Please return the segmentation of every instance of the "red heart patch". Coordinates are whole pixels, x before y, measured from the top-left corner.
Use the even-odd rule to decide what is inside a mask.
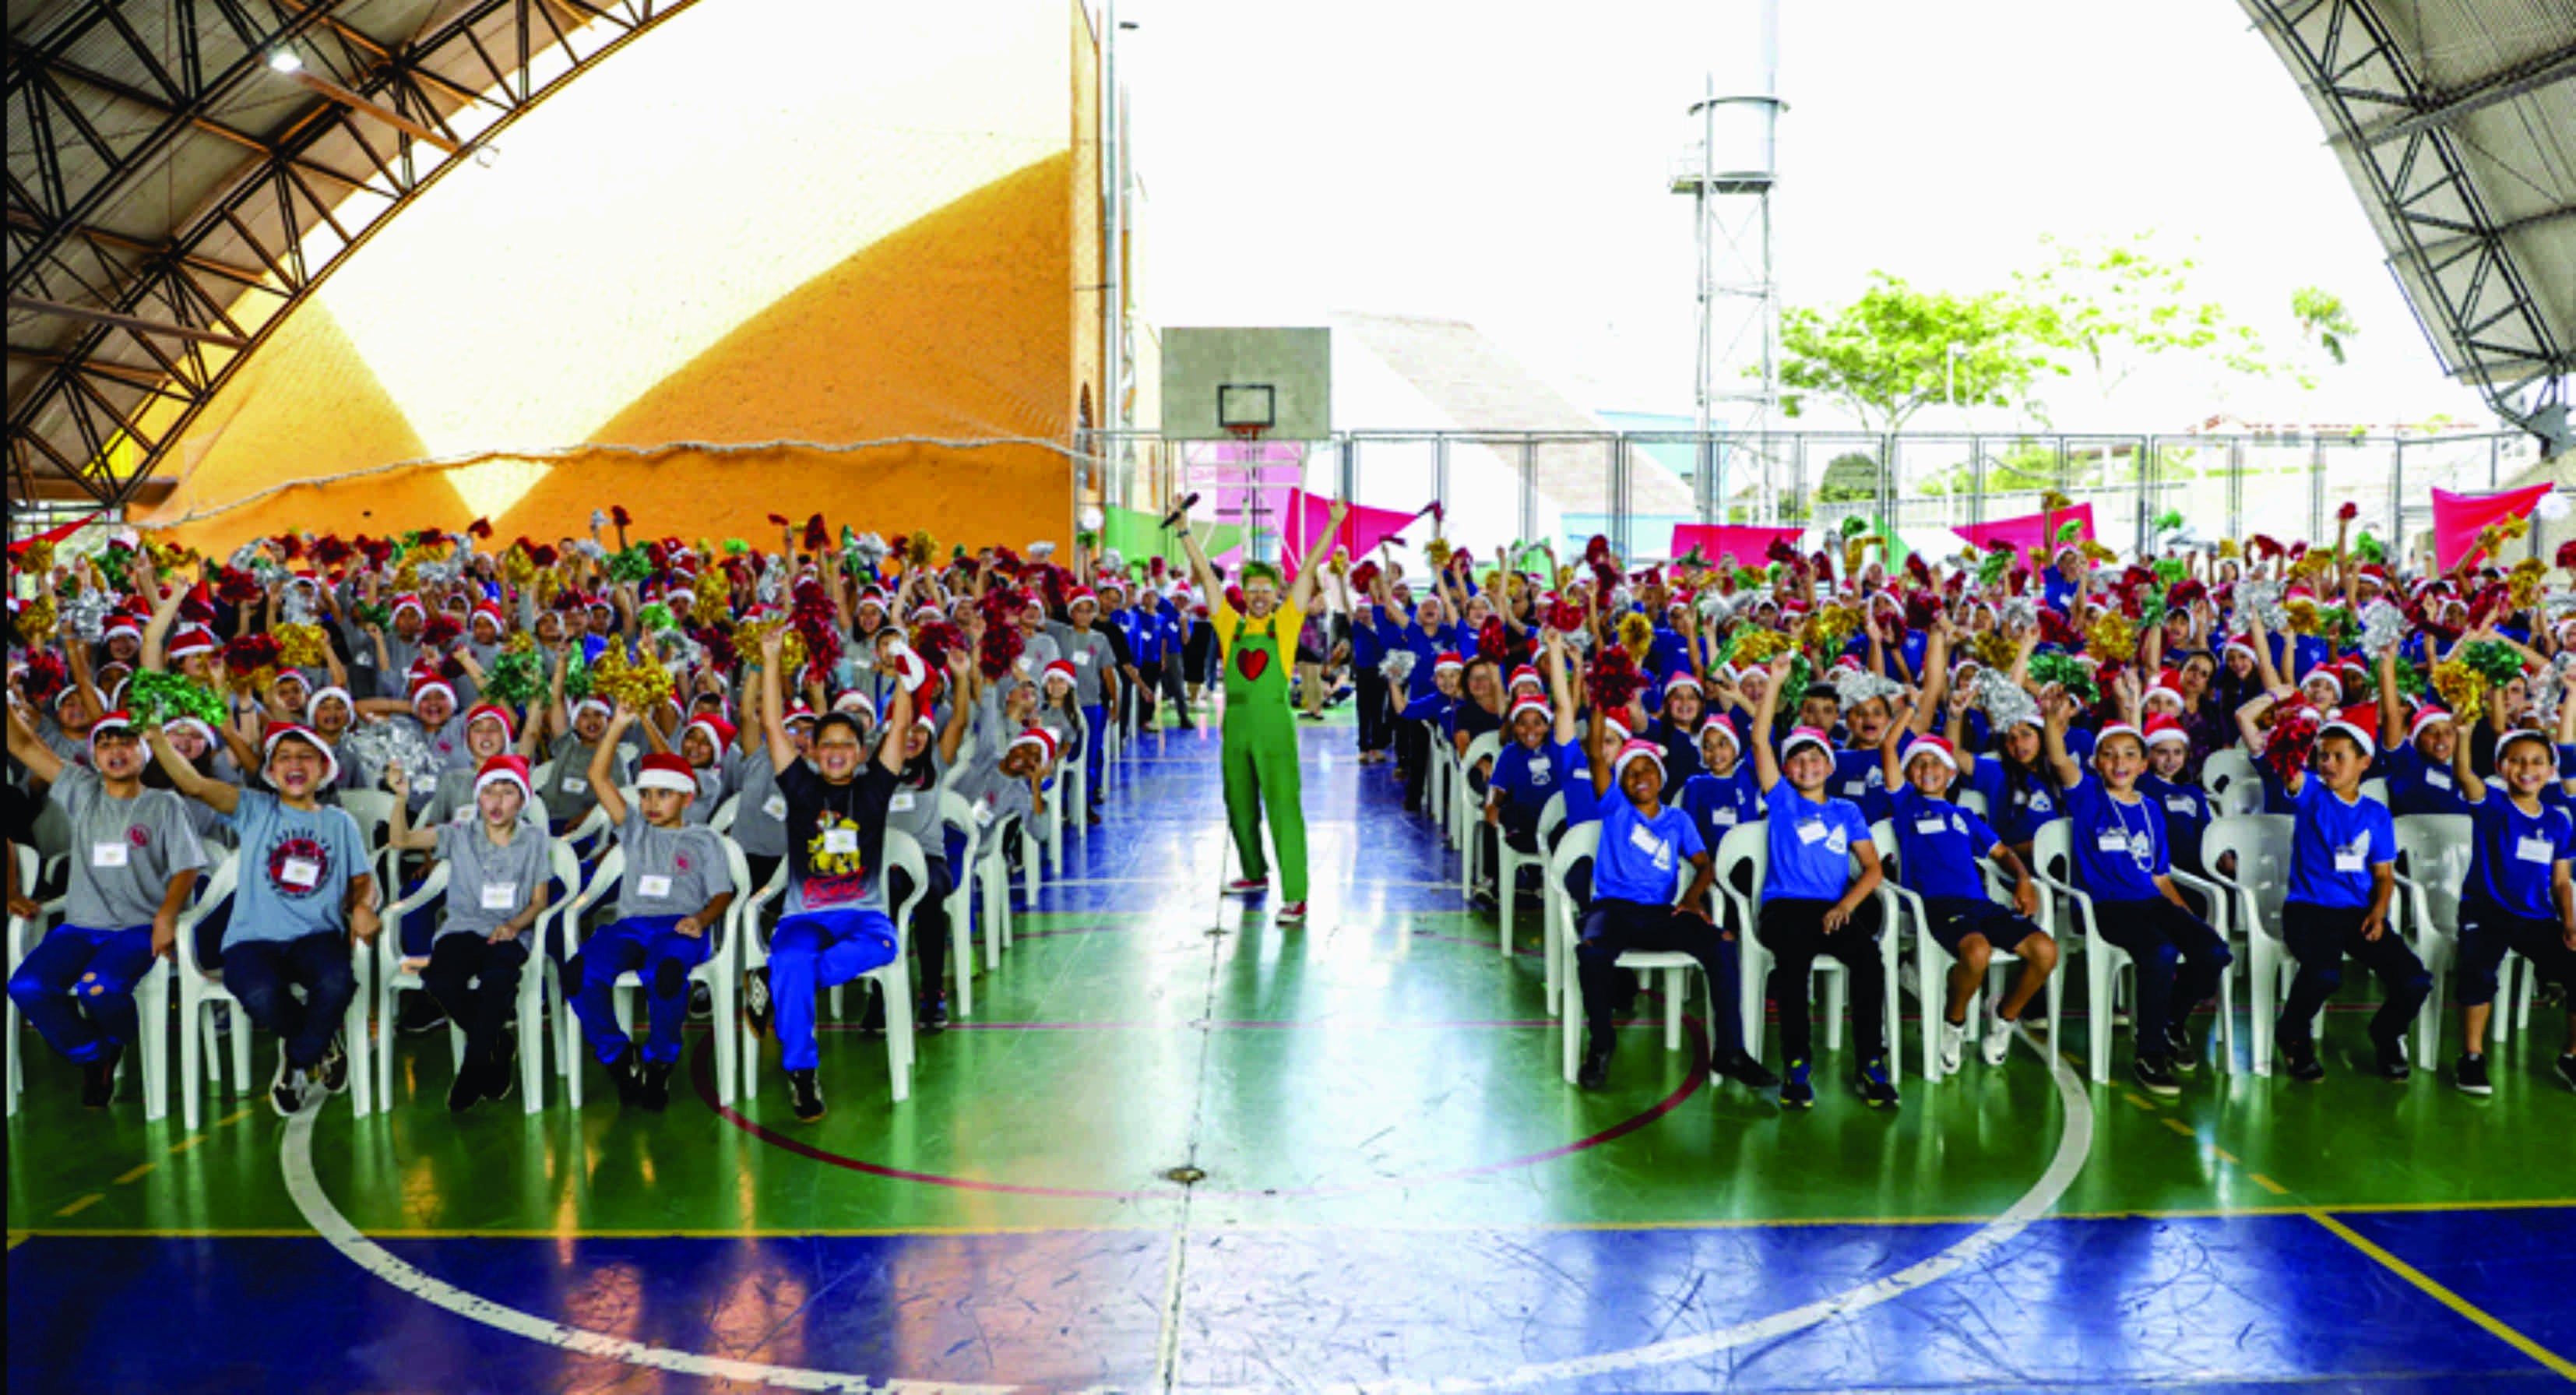
[[[1237,667],[1246,681],[1256,681],[1265,671],[1270,657],[1267,651],[1256,649],[1242,649],[1237,652]]]

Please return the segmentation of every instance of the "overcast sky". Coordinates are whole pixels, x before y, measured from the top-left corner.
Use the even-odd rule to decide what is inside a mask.
[[[1594,408],[1691,410],[1694,259],[1689,199],[1666,192],[1667,163],[1697,132],[1684,113],[1713,71],[1722,93],[1752,82],[1752,2],[1568,6],[1417,0],[1305,0],[1291,6],[1180,0],[1121,0],[1121,72],[1131,92],[1136,171],[1147,187],[1139,284],[1148,316],[1162,325],[1309,323],[1337,309],[1469,319]],[[2307,392],[2286,381],[2239,384],[2222,400],[2187,384],[2141,379],[2109,407],[2070,383],[2051,396],[2059,424],[2173,431],[2222,408],[2250,421],[2381,422],[2488,418],[2475,394],[2448,384],[2382,261],[2363,211],[2292,79],[2232,0],[2187,0],[2150,7],[2026,0],[1931,5],[1915,0],[1785,0],[1775,267],[1789,304],[1848,300],[1878,268],[1928,288],[1988,290],[2037,260],[2042,232],[2078,242],[2154,231],[2170,252],[2200,260],[2199,287],[2289,355],[2298,348],[2287,308],[2292,289],[2313,283],[2344,297],[2362,328],[2350,363]]]

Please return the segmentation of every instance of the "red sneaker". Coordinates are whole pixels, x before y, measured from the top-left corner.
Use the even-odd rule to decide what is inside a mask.
[[[1230,896],[1239,896],[1257,894],[1266,890],[1268,885],[1266,878],[1241,878],[1227,884],[1223,894]]]
[[[1274,916],[1277,923],[1284,926],[1302,925],[1307,917],[1307,902],[1300,901],[1284,905]]]

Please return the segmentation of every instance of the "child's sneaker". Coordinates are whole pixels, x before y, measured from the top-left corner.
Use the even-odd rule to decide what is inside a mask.
[[[2278,1042],[2278,1049],[2284,1060],[2286,1073],[2293,1079],[2305,1083],[2314,1083],[2324,1080],[2326,1073],[2312,1042]]]
[[[1804,1109],[1813,1107],[1815,1095],[1812,1085],[1810,1064],[1803,1059],[1789,1061],[1785,1078],[1780,1091],[1780,1102],[1786,1108]]]
[[[2376,1068],[2379,1074],[2392,1081],[2403,1082],[2411,1078],[2411,1067],[2404,1040],[2400,1039],[2376,1041]]]
[[[792,1111],[800,1122],[813,1123],[824,1115],[824,1103],[815,1068],[786,1071]]]
[[[1307,918],[1307,903],[1302,900],[1284,905],[1276,914],[1274,919],[1280,926],[1302,926]]]
[[[1885,1057],[1875,1057],[1863,1064],[1855,1079],[1856,1089],[1872,1108],[1890,1108],[1899,1105],[1900,1096],[1890,1077]]]
[[[273,1108],[282,1117],[291,1118],[302,1109],[304,1102],[304,1072],[290,1068],[281,1049],[277,1068],[269,1091]]]
[[[2149,1093],[2161,1097],[2179,1096],[2180,1087],[2166,1060],[2158,1056],[2144,1052],[2136,1054],[2133,1060],[2133,1076],[2140,1086]]]
[[[2461,1092],[2478,1097],[2489,1097],[2493,1092],[2486,1060],[2482,1055],[2463,1054],[2454,1065],[2454,1084]]]
[[[1224,894],[1228,896],[1247,896],[1256,895],[1266,891],[1269,884],[1266,878],[1240,878],[1228,883],[1224,889]]]
[[[1945,1019],[1940,1023],[1938,1030],[1937,1060],[1939,1073],[1945,1076],[1958,1072],[1961,1068],[1965,1036],[1965,1024],[1951,1022]]]
[[[1981,1057],[1989,1067],[2001,1067],[2007,1063],[2016,1030],[2016,1023],[1996,1016],[1985,1024],[1985,1034],[1981,1041]]]
[[[2188,1028],[2178,1021],[2169,1025],[2167,1032],[2167,1063],[2170,1069],[2178,1075],[2189,1075],[2196,1072],[2200,1063],[2200,1050]]]

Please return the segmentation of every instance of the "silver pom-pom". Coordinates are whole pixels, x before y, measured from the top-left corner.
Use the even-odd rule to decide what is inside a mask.
[[[349,730],[341,739],[337,754],[357,771],[360,788],[377,788],[388,769],[399,766],[413,782],[416,790],[426,790],[438,777],[443,763],[417,722],[406,718],[363,723]]]
[[[1977,705],[1987,713],[1991,729],[1998,735],[2025,721],[2036,722],[2039,717],[2038,705],[2028,692],[2012,679],[2009,673],[1994,669],[1981,669],[1975,678],[1973,688]]]
[[[314,624],[314,611],[313,592],[311,587],[291,584],[284,592],[281,607],[281,622],[287,624]]]
[[[2038,622],[2038,606],[2036,598],[2026,595],[2015,595],[2005,599],[1999,611],[2002,626],[2007,634],[2016,634],[2035,628]]]
[[[1105,574],[1114,575],[1124,574],[1126,567],[1126,562],[1121,551],[1115,547],[1104,549],[1100,555],[1100,568]]]
[[[783,556],[772,556],[767,559],[756,585],[756,594],[759,604],[773,606],[782,604],[788,592],[788,560]]]
[[[1056,544],[1051,541],[1042,541],[1030,542],[1027,551],[1028,558],[1033,561],[1044,561],[1050,559],[1056,549]]]
[[[78,594],[62,598],[57,609],[63,630],[84,642],[95,643],[102,641],[105,618],[116,609],[119,598],[104,587],[88,587]]]
[[[2408,625],[2407,619],[2398,607],[2385,600],[2375,600],[2364,608],[2361,615],[2360,649],[2374,663],[2403,641]]]
[[[2267,631],[2277,634],[2289,631],[2289,621],[2282,602],[2284,587],[2279,581],[2267,579],[2249,579],[2238,583],[2234,594],[2236,609],[2240,616],[2249,613],[2259,619]]]
[[[610,515],[604,510],[594,509],[590,519],[590,528],[594,531],[604,528],[611,522]]]
[[[453,585],[461,573],[460,564],[453,560],[435,560],[418,563],[416,574],[423,587]]]
[[[250,572],[255,570],[261,560],[261,543],[256,540],[240,545],[228,558],[226,565],[235,570]]]
[[[1893,709],[1894,701],[1904,693],[1904,686],[1875,672],[1861,671],[1832,679],[1832,686],[1844,712],[1848,712],[1871,699],[1886,699]]]
[[[860,573],[872,577],[877,574],[883,562],[890,553],[889,545],[881,535],[873,532],[859,533],[853,539],[849,549],[850,555]]]
[[[605,547],[595,539],[583,538],[574,541],[573,548],[580,556],[595,562],[604,562],[606,555]]]
[[[1697,607],[1702,623],[1712,627],[1727,623],[1734,616],[1738,598],[1715,592],[1708,592],[1698,598]]]
[[[1381,674],[1394,684],[1406,683],[1419,658],[1411,649],[1397,649],[1391,651],[1383,658],[1379,667]]]

